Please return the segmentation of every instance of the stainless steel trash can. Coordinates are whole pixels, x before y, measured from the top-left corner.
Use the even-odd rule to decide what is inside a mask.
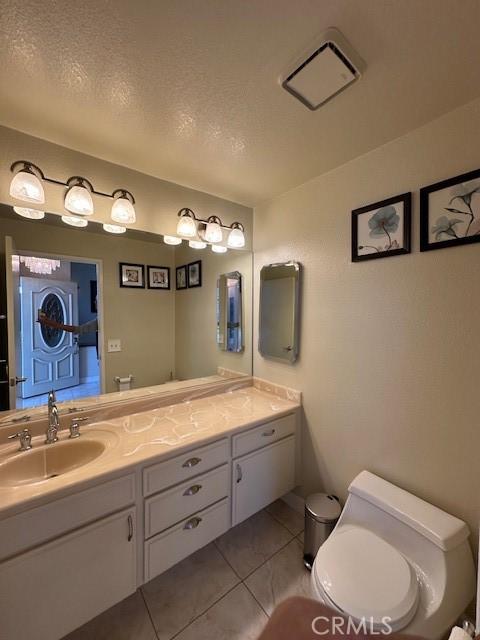
[[[314,560],[319,548],[326,540],[334,528],[341,512],[341,507],[339,499],[335,496],[321,493],[317,493],[309,496],[305,503],[305,521],[304,544],[304,564],[311,571]]]

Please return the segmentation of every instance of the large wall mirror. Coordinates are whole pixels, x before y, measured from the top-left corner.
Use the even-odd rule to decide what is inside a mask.
[[[87,228],[78,229],[66,226],[58,215],[48,214],[40,221],[26,220],[15,214],[10,206],[0,205],[0,255],[3,259],[2,276],[1,343],[15,353],[15,383],[12,391],[4,347],[0,365],[1,410],[13,409],[28,414],[45,405],[48,391],[54,387],[58,402],[74,406],[79,399],[131,390],[138,396],[156,392],[156,387],[173,383],[194,384],[219,378],[219,372],[230,377],[252,374],[252,253],[241,249],[216,254],[208,247],[202,250],[191,249],[185,242],[177,246],[166,245],[160,235],[130,230],[120,236],[106,233],[100,224],[90,221]],[[220,315],[219,295],[223,301]]]
[[[259,350],[262,356],[289,363],[293,363],[297,360],[299,352],[299,334],[300,282],[301,266],[296,262],[288,262],[264,266],[261,270],[260,277],[259,345]]]

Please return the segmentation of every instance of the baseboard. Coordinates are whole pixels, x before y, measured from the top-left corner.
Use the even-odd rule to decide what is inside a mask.
[[[89,376],[91,377],[80,378],[79,380],[79,384],[86,384],[95,383],[99,383],[99,377],[97,376]]]
[[[294,510],[304,515],[305,505],[305,500],[301,497],[292,492],[287,493],[289,494],[284,495],[281,499],[289,506]]]

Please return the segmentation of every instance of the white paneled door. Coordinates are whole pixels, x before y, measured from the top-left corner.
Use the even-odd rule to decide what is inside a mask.
[[[17,375],[24,381],[17,385],[18,397],[26,398],[45,393],[52,389],[57,390],[79,384],[79,359],[78,336],[60,329],[48,327],[37,322],[39,309],[51,319],[63,324],[78,325],[78,294],[77,283],[21,276],[20,281],[20,291],[19,310],[21,339],[17,344]]]

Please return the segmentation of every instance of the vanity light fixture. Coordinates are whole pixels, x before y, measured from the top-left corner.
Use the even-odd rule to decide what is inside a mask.
[[[211,243],[218,243],[222,241],[223,237],[221,226],[221,220],[216,216],[210,216],[207,221],[204,237],[205,241]]]
[[[111,217],[113,221],[124,224],[132,224],[136,222],[136,215],[134,206],[135,200],[133,196],[129,191],[122,189],[118,189],[114,191],[112,195],[115,199],[112,206]]]
[[[190,240],[189,243],[189,247],[195,249],[202,249],[206,248],[207,244],[206,242],[194,240]]]
[[[221,254],[227,252],[227,247],[221,245],[215,244],[213,244],[212,247],[211,246],[213,252]]]
[[[82,216],[88,216],[94,213],[93,195],[109,198],[113,200],[111,216],[113,221],[125,224],[132,224],[136,222],[136,217],[134,205],[136,200],[130,192],[122,188],[115,190],[110,194],[95,190],[91,182],[82,176],[72,176],[66,182],[45,176],[42,170],[36,165],[29,161],[20,160],[15,162],[11,165],[10,170],[14,174],[10,186],[10,196],[21,201],[37,204],[45,204],[44,182],[68,188],[64,200],[65,209],[71,213]],[[28,207],[16,207],[15,210],[18,214],[31,219],[40,219],[44,217],[44,212],[35,210]],[[75,226],[87,226],[82,224],[66,222]],[[69,219],[73,216],[63,216],[62,219]]]
[[[189,238],[194,238],[197,234],[197,228],[195,214],[190,208],[184,208],[179,211],[178,215],[180,216],[177,226],[177,234],[184,237]]]
[[[37,166],[32,163],[24,161],[18,161],[12,164],[11,169],[14,175],[11,181],[9,193],[11,197],[21,201],[39,204],[43,204],[45,201],[44,189],[41,180],[44,177],[42,172]]]
[[[177,234],[186,238],[194,238],[198,237],[203,245],[207,243],[213,245],[223,241],[223,228],[229,232],[227,244],[230,248],[240,249],[245,246],[245,233],[244,226],[239,222],[234,222],[230,225],[224,225],[218,216],[211,216],[207,219],[201,219],[190,209],[185,207],[178,212],[179,220],[177,226]],[[205,248],[197,246],[198,241],[194,240],[195,248]]]
[[[71,226],[78,227],[85,227],[89,224],[88,223],[87,219],[75,216],[69,216],[63,215],[65,216],[61,216],[62,221],[67,224]]]
[[[227,242],[228,247],[233,248],[239,249],[245,246],[245,241],[244,228],[241,223],[236,222],[231,225],[231,230],[228,237]]]
[[[92,215],[94,212],[93,200],[91,194],[93,187],[89,181],[81,177],[76,176],[68,180],[68,189],[65,195],[64,205],[67,210],[77,215]]]
[[[125,233],[127,229],[123,226],[104,223],[103,226],[104,231],[114,234],[121,234]]]
[[[182,243],[182,239],[175,236],[164,235],[163,239],[165,244],[170,245],[179,245]]]
[[[14,206],[13,208],[15,213],[25,218],[33,220],[39,220],[45,218],[45,212],[38,210],[30,208]]]

